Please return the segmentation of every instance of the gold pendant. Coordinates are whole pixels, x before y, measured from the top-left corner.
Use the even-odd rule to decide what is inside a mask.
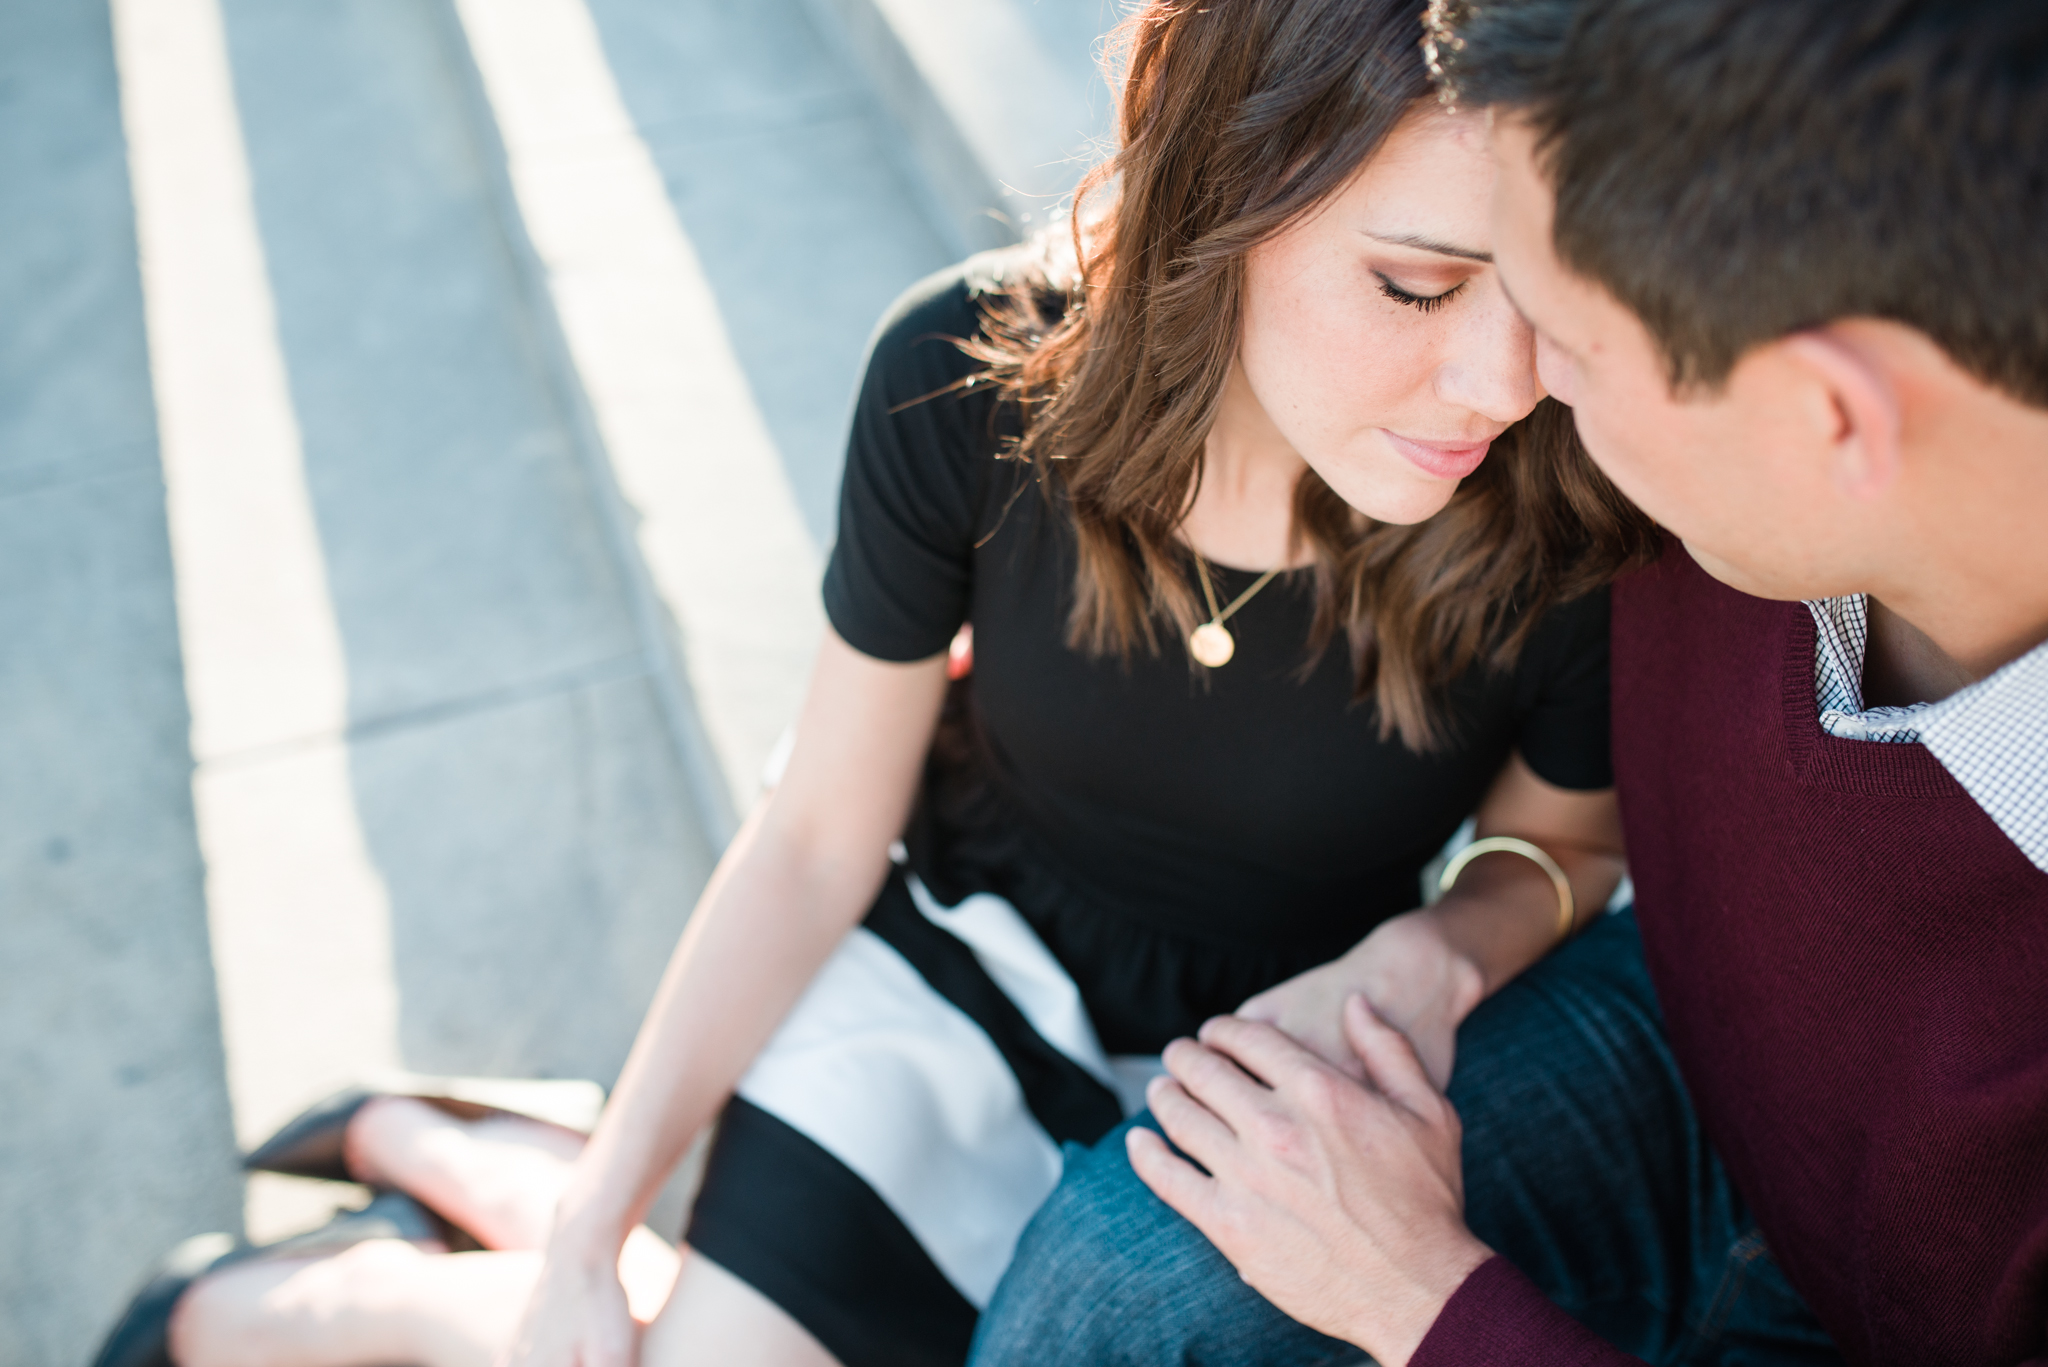
[[[1196,627],[1188,636],[1187,643],[1190,654],[1199,663],[1210,668],[1219,668],[1229,662],[1234,654],[1234,638],[1220,623],[1212,621]]]

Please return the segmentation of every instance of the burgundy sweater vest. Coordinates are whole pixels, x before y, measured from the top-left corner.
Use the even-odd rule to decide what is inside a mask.
[[[1850,1362],[1918,1367],[2048,1361],[2048,875],[2035,868],[1922,746],[1838,740],[1819,729],[1814,679],[1814,624],[1803,605],[1761,601],[1718,584],[1673,545],[1661,563],[1617,586],[1613,598],[1614,751],[1639,923],[1672,1045],[1704,1126],[1781,1266]],[[1497,1259],[1452,1300],[1416,1361],[1591,1362],[1619,1357],[1532,1297],[1534,1290]]]

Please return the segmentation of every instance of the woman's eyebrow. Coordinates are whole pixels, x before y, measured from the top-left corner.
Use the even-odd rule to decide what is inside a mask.
[[[1418,235],[1384,235],[1367,232],[1365,236],[1386,244],[1412,248],[1466,260],[1490,264],[1493,260],[1493,254],[1461,247]]]

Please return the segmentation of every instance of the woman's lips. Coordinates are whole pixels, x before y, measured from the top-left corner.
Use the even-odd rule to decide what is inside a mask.
[[[1423,441],[1382,430],[1392,448],[1425,472],[1442,479],[1463,479],[1475,471],[1484,460],[1490,448],[1491,441],[1458,443]]]

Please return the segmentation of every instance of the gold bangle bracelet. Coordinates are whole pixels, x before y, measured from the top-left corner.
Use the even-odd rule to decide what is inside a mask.
[[[1438,883],[1439,896],[1449,892],[1459,875],[1473,860],[1488,853],[1503,852],[1518,854],[1537,864],[1551,879],[1559,900],[1558,943],[1567,939],[1574,930],[1576,921],[1576,904],[1569,879],[1563,869],[1548,852],[1530,841],[1508,836],[1494,836],[1475,840],[1456,853],[1446,864]]]

